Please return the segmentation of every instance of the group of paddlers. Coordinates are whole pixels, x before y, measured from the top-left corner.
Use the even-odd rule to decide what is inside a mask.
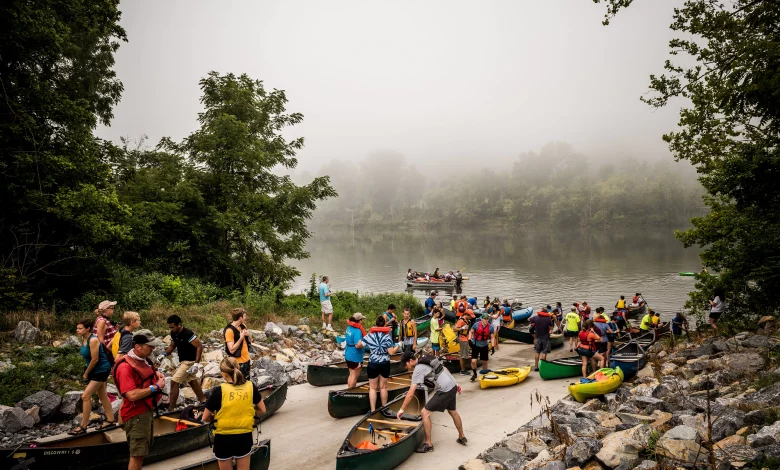
[[[464,280],[460,270],[454,271],[448,271],[447,273],[441,274],[439,268],[436,268],[433,273],[421,272],[413,271],[410,267],[407,272],[407,281],[428,282],[448,282],[455,281],[458,285]]]

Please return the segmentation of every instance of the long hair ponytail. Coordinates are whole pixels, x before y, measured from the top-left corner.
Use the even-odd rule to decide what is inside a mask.
[[[235,385],[240,385],[244,384],[246,380],[242,372],[241,372],[236,358],[228,356],[223,359],[220,364],[220,371],[225,374],[232,379],[232,383]]]

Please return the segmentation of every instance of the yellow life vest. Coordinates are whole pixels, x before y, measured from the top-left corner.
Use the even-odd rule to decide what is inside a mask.
[[[415,321],[410,319],[406,324],[406,337],[409,338],[413,338],[415,333],[414,329],[415,325]]]
[[[617,303],[617,309],[625,309],[626,305],[626,301],[624,299],[620,299]]]
[[[253,429],[255,412],[255,406],[253,402],[253,389],[252,382],[248,381],[241,385],[235,385],[227,383],[220,384],[222,399],[221,406],[215,416],[216,425],[214,433],[226,435],[251,433]]]

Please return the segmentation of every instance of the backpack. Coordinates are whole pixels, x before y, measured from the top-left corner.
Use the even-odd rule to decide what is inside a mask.
[[[121,338],[126,335],[131,335],[132,337],[132,332],[126,331],[124,327],[116,333],[112,339],[110,350],[113,357],[108,360],[113,363],[113,358],[117,357],[119,352],[119,348],[121,343]]]
[[[235,342],[240,335],[240,331],[230,323],[223,329],[223,339],[228,328],[232,330]],[[227,340],[225,343],[225,352],[228,356],[236,358],[240,358],[241,354],[241,348],[237,348],[236,353],[231,353],[227,345]],[[250,346],[251,340],[247,337],[243,339],[247,345],[247,349],[251,354]],[[242,325],[242,330],[247,328]]]
[[[423,382],[426,387],[430,389],[435,389],[437,384],[436,380],[443,371],[444,367],[440,360],[436,357],[427,355],[421,355],[418,361],[419,364],[423,364],[427,365],[433,369],[434,377],[433,379],[426,377]]]

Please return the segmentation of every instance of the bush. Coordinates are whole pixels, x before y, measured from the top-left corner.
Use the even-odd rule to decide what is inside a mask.
[[[20,348],[14,351],[11,358],[16,367],[0,374],[0,405],[12,406],[27,396],[37,391],[46,390],[61,394],[67,391],[83,389],[84,384],[81,377],[85,368],[85,363],[77,348],[36,347],[38,348]]]

